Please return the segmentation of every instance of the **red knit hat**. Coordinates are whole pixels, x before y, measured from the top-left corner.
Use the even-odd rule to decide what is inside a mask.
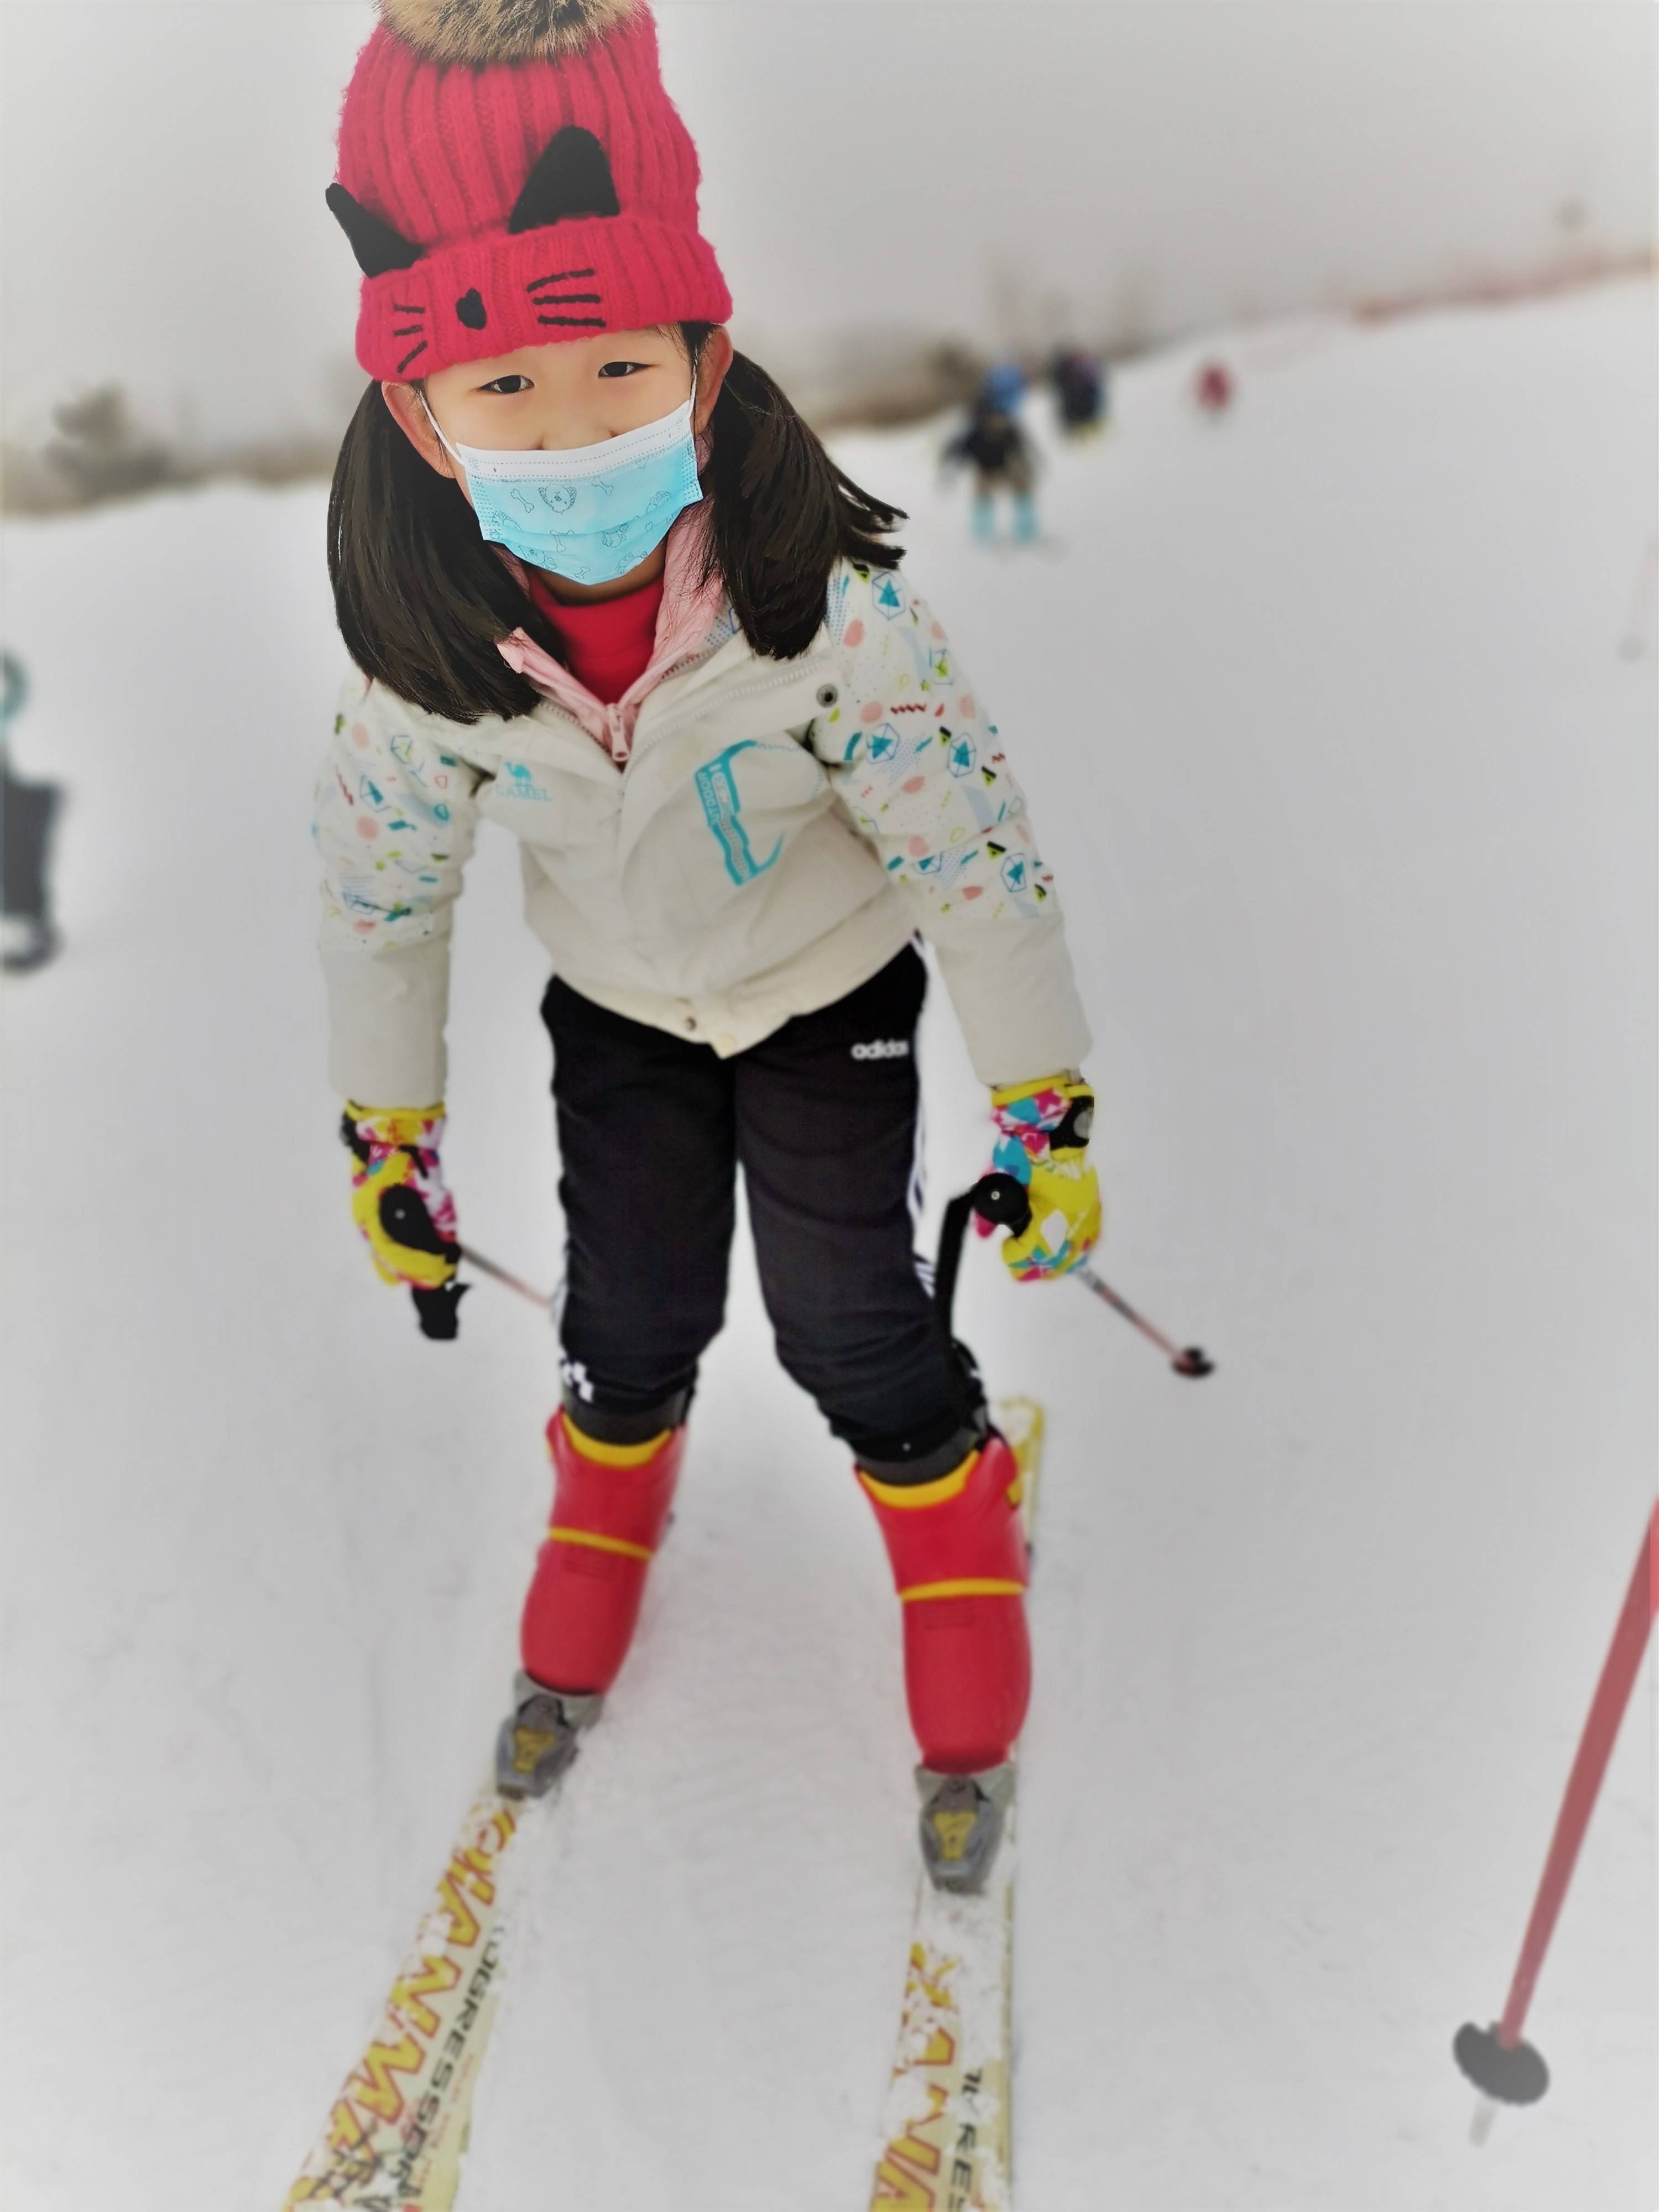
[[[661,82],[654,25],[642,0],[380,0],[382,20],[360,56],[343,103],[338,139],[338,179],[326,196],[363,269],[356,355],[368,375],[390,380],[529,346],[684,320],[725,321],[732,304],[712,249],[698,231],[696,151]]]

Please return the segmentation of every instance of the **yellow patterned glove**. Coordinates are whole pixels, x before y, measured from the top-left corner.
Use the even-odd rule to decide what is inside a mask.
[[[387,1284],[406,1285],[416,1292],[425,1327],[427,1310],[421,1295],[445,1291],[457,1275],[460,1255],[453,1201],[443,1182],[438,1152],[445,1126],[442,1104],[422,1109],[365,1108],[348,1102],[341,1123],[341,1138],[353,1155],[351,1210],[380,1274]]]
[[[1102,1233],[1102,1207],[1097,1173],[1085,1158],[1095,1103],[1091,1087],[1070,1072],[993,1091],[992,1117],[997,1132],[992,1171],[1011,1175],[1024,1185],[1033,1216],[1025,1231],[1004,1240],[1001,1256],[1018,1280],[1041,1280],[1063,1274],[1081,1262]]]

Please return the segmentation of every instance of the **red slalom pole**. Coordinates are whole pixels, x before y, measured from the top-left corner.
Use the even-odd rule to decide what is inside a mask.
[[[1512,2103],[1533,2103],[1547,2090],[1550,2075],[1540,2053],[1522,2039],[1522,2027],[1620,1725],[1642,1663],[1659,1596],[1659,1504],[1650,1519],[1573,1765],[1502,2018],[1488,2031],[1466,2024],[1455,2038],[1454,2052],[1462,2070],[1489,2098]]]

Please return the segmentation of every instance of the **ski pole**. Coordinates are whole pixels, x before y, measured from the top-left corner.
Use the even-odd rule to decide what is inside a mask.
[[[1550,2081],[1542,2055],[1521,2038],[1527,2012],[1649,1638],[1659,1589],[1659,1505],[1649,1521],[1571,1770],[1502,2017],[1490,2030],[1466,2023],[1453,2039],[1457,2064],[1483,2094],[1471,2134],[1477,2143],[1486,2141],[1497,2101],[1530,2104],[1544,2095]]]
[[[948,1319],[963,1239],[969,1214],[975,1212],[986,1222],[1006,1226],[1015,1235],[1022,1234],[1031,1220],[1031,1209],[1025,1187],[1012,1175],[994,1173],[983,1176],[970,1190],[947,1205],[936,1278],[936,1294]],[[1213,1364],[1199,1346],[1181,1349],[1110,1288],[1095,1271],[1085,1265],[1070,1271],[1085,1286],[1141,1332],[1169,1357],[1176,1373],[1198,1379],[1214,1371]]]
[[[554,1302],[553,1297],[542,1293],[473,1248],[463,1243],[459,1248],[463,1260],[483,1273],[507,1286],[545,1311],[550,1311]]]
[[[1194,1346],[1180,1350],[1161,1332],[1112,1290],[1093,1269],[1085,1264],[1073,1271],[1079,1281],[1133,1325],[1169,1356],[1176,1372],[1191,1377],[1200,1377],[1213,1371],[1213,1364],[1201,1348]]]
[[[381,1224],[389,1237],[415,1250],[442,1255],[459,1252],[462,1260],[550,1314],[558,1293],[549,1298],[474,1248],[447,1242],[440,1236],[421,1197],[404,1184],[386,1188],[378,1202]],[[453,1340],[458,1334],[459,1304],[471,1286],[453,1277],[434,1287],[411,1285],[411,1296],[422,1334],[435,1340]]]

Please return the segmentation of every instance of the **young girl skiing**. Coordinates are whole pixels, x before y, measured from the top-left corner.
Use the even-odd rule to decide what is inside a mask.
[[[354,1160],[352,1210],[384,1279],[411,1287],[428,1334],[455,1334],[460,1251],[441,1164],[449,914],[481,817],[521,840],[527,914],[554,970],[545,994],[568,1239],[562,1402],[548,1425],[556,1495],[522,1616],[522,1669],[497,1750],[501,1789],[536,1796],[562,1771],[623,1662],[680,1469],[700,1356],[720,1327],[739,1162],[778,1354],[848,1446],[885,1540],[903,1609],[908,1698],[922,1756],[923,1848],[936,1881],[972,1888],[990,1865],[1030,1684],[1015,1468],[968,1358],[941,1328],[912,1254],[921,933],[932,944],[992,1105],[999,1162],[1030,1184],[1032,1225],[1003,1249],[1017,1277],[1054,1276],[1079,1261],[1099,1231],[1099,1195],[1085,1155],[1092,1100],[1077,1070],[1088,1043],[1054,893],[995,730],[885,535],[902,518],[843,477],[773,383],[726,335],[730,295],[697,222],[696,151],[660,82],[653,20],[636,0],[386,0],[346,94],[330,203],[363,270],[356,353],[371,379],[341,451],[330,507],[330,558],[340,626],[353,659],[318,799],[333,1077]]]

